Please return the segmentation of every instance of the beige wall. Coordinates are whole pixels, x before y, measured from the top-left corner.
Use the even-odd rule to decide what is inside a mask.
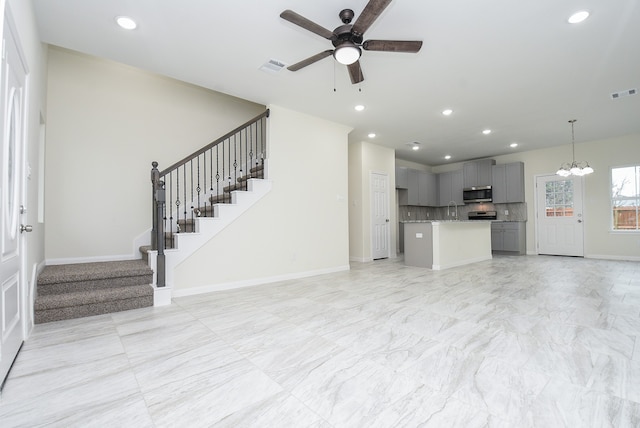
[[[347,269],[349,265],[348,220],[347,194],[348,188],[347,142],[350,128],[276,106],[270,106],[270,117],[268,121],[267,178],[272,181],[272,190],[255,205],[188,259],[177,267],[175,275],[175,290],[178,295],[191,288],[211,290],[252,283],[254,279],[282,279]]]
[[[576,160],[587,160],[594,169],[594,173],[584,178],[585,257],[640,260],[640,233],[629,233],[611,232],[610,177],[610,168],[616,166],[640,164],[640,134],[576,144]],[[525,166],[525,196],[527,204],[527,252],[535,255],[535,177],[541,175],[554,174],[562,162],[571,161],[571,145],[492,157],[499,163],[522,161]],[[461,163],[451,165],[434,167],[434,173],[463,167]]]
[[[388,175],[390,230],[390,257],[396,257],[396,246],[397,220],[395,182],[395,150],[366,142],[350,142],[349,148],[349,216],[350,259],[356,261],[372,261],[371,228],[371,173],[375,172]]]
[[[134,254],[133,239],[151,227],[150,162],[158,160],[161,170],[264,111],[264,106],[153,74],[121,64],[51,46],[49,50],[47,147],[46,158],[46,219],[45,254],[48,261],[130,256]]]

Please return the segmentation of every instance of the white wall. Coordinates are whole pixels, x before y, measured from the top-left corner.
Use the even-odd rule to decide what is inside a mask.
[[[270,116],[268,120],[267,178],[272,181],[272,191],[193,255],[178,266],[175,272],[174,294],[179,295],[199,291],[208,291],[281,279],[300,277],[320,273],[349,269],[347,186],[347,144],[350,128],[276,106],[270,106]]]
[[[46,162],[46,257],[49,262],[128,257],[134,256],[133,239],[151,227],[151,192],[150,173],[152,160],[158,161],[160,170],[179,160],[264,111],[265,106],[260,105],[110,61],[51,46],[49,50],[47,147]]]
[[[615,166],[640,164],[640,134],[576,144],[576,160],[587,160],[596,171],[584,178],[585,256],[596,258],[640,260],[640,233],[629,233],[611,232],[610,177],[610,167]],[[527,204],[527,252],[535,255],[535,176],[555,173],[561,163],[571,161],[571,144],[557,147],[493,157],[499,163],[522,161],[525,166],[525,197]],[[434,173],[463,167],[461,163],[451,165],[434,167]]]
[[[393,149],[365,142],[350,142],[349,147],[349,223],[350,245],[350,259],[356,261],[372,261],[371,204],[371,172],[386,173],[388,177],[390,230],[390,257],[396,257],[396,247],[397,219],[395,181],[395,154]]]

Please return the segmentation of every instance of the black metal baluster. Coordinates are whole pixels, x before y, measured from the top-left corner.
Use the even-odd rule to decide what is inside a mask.
[[[201,215],[206,217],[207,215],[207,197],[206,199],[207,191],[207,174],[206,167],[207,163],[206,158],[207,152],[202,153],[203,171],[203,184],[202,188],[204,192],[203,195],[204,199],[203,203],[204,203],[203,209],[204,207],[204,213],[200,213]],[[201,208],[203,207],[199,207],[199,209]]]
[[[174,242],[174,228],[173,230],[174,225],[173,220],[174,220],[173,211],[173,206],[171,205],[166,209],[170,209],[169,226],[169,233],[170,247],[173,248],[175,247]],[[170,192],[170,201],[173,201],[173,180],[174,182],[173,175],[173,170],[169,176],[171,181]],[[176,180],[176,186],[179,187],[179,180]],[[176,201],[177,206],[179,207],[179,203],[180,202]],[[173,202],[169,203],[173,205]],[[178,192],[175,193],[178,195]]]
[[[197,188],[196,186],[197,199],[196,216],[199,217],[201,216],[200,207],[200,200],[201,202],[200,195],[201,191],[200,180],[200,156],[198,156],[196,160],[197,162]]]
[[[234,155],[234,161],[233,165],[234,169],[234,183],[237,183],[237,165],[238,167],[237,160],[237,142],[236,137],[238,133],[237,133],[235,134],[234,135],[233,143]]]
[[[222,166],[223,172],[222,170],[223,184],[223,188],[222,190],[224,195],[224,184],[225,180],[229,180],[226,177],[226,173],[225,169],[226,165],[225,160],[225,142],[229,140],[224,140],[222,143]],[[229,151],[227,148],[227,152]]]
[[[249,147],[248,161],[249,167],[249,171],[252,176],[256,175],[257,177],[257,172],[256,170],[255,174],[252,172],[253,166],[253,153],[254,155],[253,146],[253,140],[252,125],[250,125],[249,130],[250,128]]]
[[[242,132],[239,132],[240,139],[239,146],[239,156],[240,164],[239,162],[240,168],[239,173],[240,171],[240,176],[242,179],[243,173],[243,168],[242,149]],[[237,179],[236,182],[237,184]]]
[[[184,196],[183,203],[183,221],[182,232],[186,232],[186,225],[188,210],[188,201],[187,194],[188,189],[186,169],[187,169],[187,165],[186,163],[183,167],[183,198]]]
[[[210,205],[210,211],[211,209],[210,216],[212,217],[214,216],[213,209],[213,202],[211,199],[212,196],[213,198],[213,148],[209,150],[210,158],[210,198],[209,197]],[[216,149],[217,151],[217,147],[216,145]]]

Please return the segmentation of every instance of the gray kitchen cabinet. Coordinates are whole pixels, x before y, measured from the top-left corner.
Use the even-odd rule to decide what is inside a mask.
[[[407,171],[407,189],[399,191],[399,205],[404,206],[433,206],[437,205],[437,194],[436,175],[431,173],[408,168]]]
[[[492,183],[492,168],[495,163],[495,159],[485,159],[483,160],[468,162],[463,164],[463,177],[464,179],[463,188],[490,186]]]
[[[521,255],[526,254],[526,231],[525,222],[493,222],[491,226],[491,237],[492,251],[497,252],[502,252],[515,253]]]
[[[396,189],[407,189],[408,187],[408,172],[409,168],[405,167],[396,167],[395,170],[395,185]]]
[[[524,166],[523,162],[516,162],[512,163],[495,165],[492,168],[492,192],[493,203],[512,203],[525,202],[524,189]]]
[[[431,173],[425,172],[419,172],[418,177],[419,205],[422,206],[436,206],[438,202],[437,197],[437,184],[436,175]]]
[[[457,170],[455,171],[451,171],[438,174],[438,192],[439,196],[438,201],[439,201],[438,206],[448,206],[451,202],[455,202],[456,205],[464,205],[463,196],[463,189],[464,185],[463,176],[463,170]]]

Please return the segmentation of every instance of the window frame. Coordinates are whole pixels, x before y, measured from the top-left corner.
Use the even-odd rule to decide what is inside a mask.
[[[621,197],[615,198],[613,194],[613,172],[615,169],[632,168],[636,168],[640,176],[640,164],[626,164],[624,165],[611,166],[609,169],[609,198],[610,202],[609,213],[610,217],[609,228],[611,233],[630,234],[640,234],[640,220],[636,220],[636,229],[614,229],[614,222],[615,218],[614,211],[614,201],[635,201],[637,208],[638,216],[640,216],[640,187],[636,189],[636,195],[632,197]]]

